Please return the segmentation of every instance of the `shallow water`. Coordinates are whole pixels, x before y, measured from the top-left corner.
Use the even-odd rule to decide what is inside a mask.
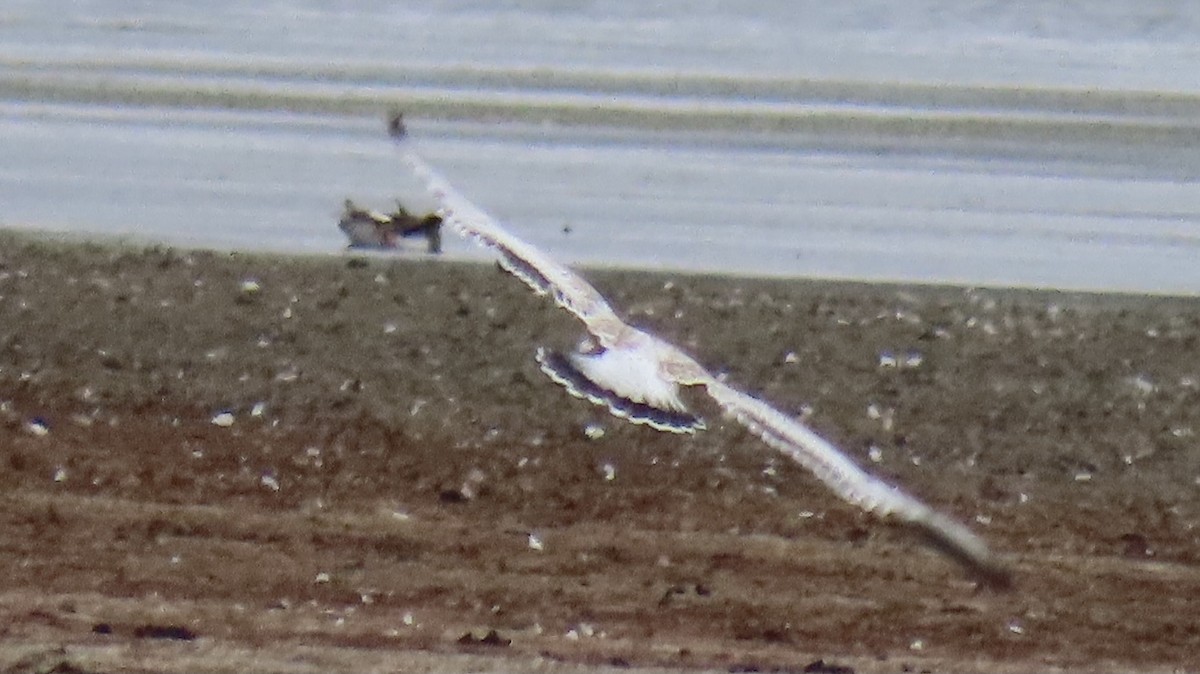
[[[396,198],[423,205],[381,130],[386,109],[408,110],[426,155],[472,198],[538,244],[570,262],[762,274],[1193,293],[1200,287],[1200,157],[1199,7],[1184,3],[1093,2],[1082,9],[1055,3],[954,3],[929,1],[916,3],[760,3],[690,5],[687,13],[656,7],[545,2],[438,3],[382,8],[370,3],[180,4],[117,2],[12,2],[0,9],[0,223],[10,226],[128,235],[176,244],[309,252],[338,252],[344,243],[334,224],[344,197],[384,209]],[[464,242],[447,241],[450,255],[481,255]]]

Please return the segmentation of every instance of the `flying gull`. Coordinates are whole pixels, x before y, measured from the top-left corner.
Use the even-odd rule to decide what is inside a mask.
[[[692,433],[705,427],[703,420],[688,410],[679,397],[679,386],[701,386],[722,409],[766,443],[809,470],[842,499],[880,517],[891,517],[921,533],[932,546],[959,562],[982,582],[1001,587],[1009,585],[1009,573],[974,532],[896,487],[870,475],[833,445],[793,418],[766,403],[723,382],[680,349],[654,335],[624,323],[599,292],[576,273],[505,230],[497,221],[469,201],[418,154],[399,114],[389,120],[389,131],[404,159],[437,202],[439,215],[450,229],[497,252],[501,266],[542,295],[551,295],[557,304],[579,318],[590,335],[578,351],[565,355],[540,347],[536,357],[544,372],[574,395],[605,406],[617,416],[665,431]]]

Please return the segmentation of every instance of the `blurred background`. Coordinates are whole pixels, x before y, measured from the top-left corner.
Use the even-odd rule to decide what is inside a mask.
[[[383,128],[388,110],[404,110],[423,153],[471,199],[549,253],[573,264],[762,275],[1197,294],[1200,278],[1200,4],[1175,2],[949,1],[590,3],[561,1],[376,3],[309,1],[196,3],[10,0],[0,6],[0,225],[213,248],[344,255],[346,241],[336,225],[344,198],[386,211],[399,199],[413,211],[432,207],[394,153]],[[445,237],[448,258],[483,258],[469,242]],[[422,257],[425,243],[416,242],[393,255]]]

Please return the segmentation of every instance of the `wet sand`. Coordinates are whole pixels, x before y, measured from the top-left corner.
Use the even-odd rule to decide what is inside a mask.
[[[741,386],[807,419],[861,462],[971,525],[1009,559],[1017,580],[1013,592],[986,591],[900,529],[858,513],[698,399],[711,430],[685,439],[626,424],[567,394],[536,370],[535,345],[571,346],[579,335],[571,319],[490,265],[459,264],[421,257],[274,257],[66,242],[0,232],[0,671],[564,671],[649,668],[732,671],[1152,671],[1200,669],[1200,455],[1196,431],[1200,426],[1200,300],[589,271],[589,277],[637,324],[653,328]]]

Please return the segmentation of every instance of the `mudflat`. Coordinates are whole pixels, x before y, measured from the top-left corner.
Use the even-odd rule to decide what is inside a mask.
[[[1016,578],[1011,592],[981,589],[957,567],[898,528],[858,512],[695,396],[710,429],[682,437],[629,424],[569,395],[539,372],[532,356],[537,344],[569,349],[580,336],[574,320],[494,267],[422,257],[296,257],[248,255],[65,241],[0,232],[0,669],[7,671],[537,671],[670,670],[876,672],[1159,671],[1200,669],[1200,299],[732,278],[594,270],[585,273],[634,322],[676,343],[733,383],[803,418],[865,466],[970,525],[1007,558]]]

